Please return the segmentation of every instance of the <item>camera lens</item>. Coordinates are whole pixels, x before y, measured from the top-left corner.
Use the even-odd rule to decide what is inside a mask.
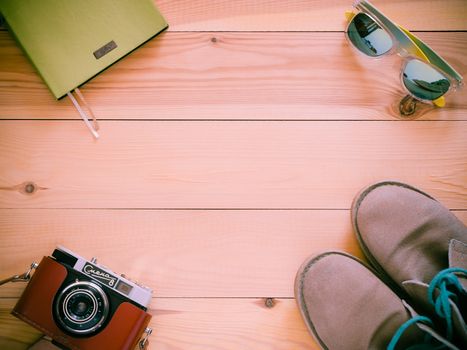
[[[80,316],[82,316],[86,314],[87,310],[91,309],[90,305],[89,305],[84,301],[74,301],[74,303],[75,304],[71,305],[72,311],[75,315]]]
[[[86,291],[79,290],[72,293],[66,298],[65,303],[65,314],[70,318],[78,322],[83,322],[88,320],[95,314],[94,311],[96,311],[96,304],[97,300],[93,295]]]
[[[57,322],[64,330],[79,335],[89,335],[96,332],[103,324],[108,314],[109,307],[107,297],[102,288],[92,282],[85,281],[74,283],[66,287],[58,296],[55,302],[54,315]]]

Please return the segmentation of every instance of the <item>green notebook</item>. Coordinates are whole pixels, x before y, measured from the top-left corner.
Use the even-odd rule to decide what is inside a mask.
[[[155,6],[153,0],[0,0],[0,10],[10,30],[57,100],[66,95],[132,51],[136,48],[168,27],[167,23]]]
[[[157,34],[167,28],[167,23],[155,7],[152,0],[0,0],[0,10],[13,34],[56,98],[61,98],[68,92],[79,86]]]

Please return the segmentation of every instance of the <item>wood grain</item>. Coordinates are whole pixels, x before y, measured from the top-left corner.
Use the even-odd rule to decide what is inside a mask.
[[[122,273],[153,288],[155,297],[293,297],[293,283],[297,269],[306,258],[312,255],[332,250],[346,251],[358,257],[363,257],[352,231],[349,211],[279,210],[208,210],[67,210],[27,209],[23,210],[0,210],[0,254],[2,262],[0,266],[0,276],[7,276],[22,272],[34,261],[39,261],[45,255],[49,255],[57,245],[62,245],[89,259],[94,256],[102,263],[118,273]],[[0,297],[18,297],[24,287],[22,283],[4,285],[0,290]],[[454,214],[467,224],[467,211],[458,211]]]
[[[41,337],[41,333],[13,316],[10,313],[15,304],[18,299],[4,298],[0,298],[0,345],[2,349],[9,350],[26,350],[27,348]]]
[[[393,179],[416,185],[440,199],[451,209],[466,209],[467,139],[467,122],[302,122],[137,122],[116,121],[102,122],[102,138],[95,143],[81,121],[3,121],[0,130],[0,208],[316,208],[349,208],[353,197],[358,190],[372,182]]]
[[[293,299],[276,299],[272,308],[267,308],[262,299],[168,299],[154,298],[150,312],[154,315],[150,325],[154,328],[154,332],[150,339],[150,349],[167,350],[232,350],[247,349],[264,350],[268,349],[283,350],[295,349],[300,350],[319,349],[307,331],[301,319]],[[37,338],[38,334],[34,329],[9,315],[9,311],[14,306],[15,299],[0,299],[0,344],[9,344],[8,350],[26,350],[26,344],[33,342]],[[10,332],[14,329],[15,333]]]
[[[467,224],[467,90],[448,95],[446,109],[424,108],[417,122],[398,122],[396,107],[404,92],[399,81],[400,57],[394,56],[372,61],[355,53],[344,39],[344,11],[350,9],[352,0],[307,1],[239,0],[155,0],[170,25],[169,31],[154,39],[83,86],[82,90],[101,122],[101,140],[94,142],[68,99],[55,101],[10,35],[0,27],[0,278],[23,271],[31,262],[51,253],[54,247],[61,244],[87,257],[97,256],[100,262],[152,287],[156,293],[151,305],[153,334],[150,348],[159,350],[318,349],[301,320],[293,298],[293,281],[298,267],[309,255],[331,250],[343,250],[362,257],[351,228],[348,209],[356,192],[372,182],[391,178],[410,183],[435,196]],[[416,33],[464,75],[467,71],[467,2],[463,0],[372,1],[391,18],[412,30],[431,31]],[[41,335],[9,314],[25,284],[11,284],[0,288],[0,349],[24,350]],[[272,309],[265,306],[265,298],[275,298]]]
[[[242,0],[238,1],[218,0],[154,0],[156,4],[169,23],[169,31],[342,31],[346,25],[344,13],[352,9],[353,0],[291,0],[285,1],[263,0]],[[428,30],[432,31],[445,30],[467,30],[467,6],[464,0],[447,0],[443,1],[415,0],[409,2],[404,0],[382,1],[375,0],[371,2],[394,21],[401,24],[410,30]],[[6,29],[0,24],[0,31]]]
[[[311,31],[342,31],[345,27],[344,11],[352,10],[352,0],[330,0],[326,1],[312,0],[290,0],[286,1],[264,0],[242,0],[238,1],[218,0],[181,0],[177,1],[165,0],[155,0],[156,3],[170,24],[169,30],[178,31]],[[402,0],[384,1],[375,0],[371,2],[394,21],[411,30],[467,30],[467,3],[463,0],[434,1],[424,0],[406,1]]]
[[[340,249],[361,256],[352,233],[348,211],[264,211],[250,210],[244,211],[166,210],[0,210],[0,253],[1,259],[0,276],[7,276],[23,271],[33,261],[39,261],[45,255],[49,255],[57,245],[62,245],[88,258],[95,255],[100,262],[119,273],[123,273],[153,288],[156,297],[292,297],[294,274],[304,259],[313,254],[327,250]],[[0,290],[0,297],[17,297],[24,286],[18,283],[4,286]],[[17,240],[21,236],[21,245]]]
[[[179,120],[224,119],[235,120],[246,119],[285,120],[295,119],[318,120],[392,120],[399,116],[397,106],[404,93],[399,77],[402,60],[396,55],[373,61],[350,48],[342,33],[167,33],[152,41],[86,84],[81,89],[99,119],[175,119]],[[56,101],[7,32],[0,32],[0,119],[79,119],[80,117],[68,98]],[[462,74],[466,74],[467,32],[457,33],[419,33],[421,37],[443,56]],[[447,96],[447,107],[427,109],[421,119],[446,120],[467,120],[467,88]]]
[[[273,298],[272,308],[266,307],[265,299],[274,295],[277,287],[285,283],[287,289],[292,287],[295,271],[303,259],[310,254],[331,249],[341,249],[360,255],[350,231],[347,211],[168,211],[36,210],[0,210],[0,235],[3,239],[0,256],[11,265],[2,265],[1,275],[13,265],[15,273],[31,261],[31,252],[49,252],[57,242],[81,250],[91,250],[86,246],[91,239],[101,262],[124,268],[130,276],[137,277],[143,266],[153,266],[146,276],[158,295],[163,295],[165,291],[176,294],[190,289],[189,284],[203,294],[209,293],[213,285],[222,286],[225,294],[242,294],[237,290],[239,284],[256,293],[264,293],[262,298],[153,298],[150,311],[154,315],[151,325],[156,331],[151,339],[151,349],[291,349],[318,349],[301,320],[293,299]],[[10,296],[20,294],[25,285],[19,284],[12,288],[0,290],[0,344],[10,350],[23,350],[38,338],[39,332],[8,314],[17,299]],[[131,253],[140,254],[139,250],[156,252],[144,257],[133,257]],[[467,224],[467,211],[455,212],[463,222]],[[18,246],[17,239],[19,235],[26,244]],[[138,237],[138,248],[131,241]],[[173,242],[181,242],[175,251]],[[281,275],[289,268],[287,277]],[[263,290],[266,285],[270,291]],[[119,249],[124,246],[131,249]]]

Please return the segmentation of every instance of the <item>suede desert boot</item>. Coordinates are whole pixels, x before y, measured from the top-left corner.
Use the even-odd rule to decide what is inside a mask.
[[[303,319],[308,329],[322,349],[337,350],[356,350],[405,349],[411,346],[418,346],[417,349],[458,349],[435,331],[429,318],[418,315],[404,302],[366,266],[356,258],[341,252],[329,252],[311,258],[305,261],[298,271],[295,282],[295,297]]]
[[[366,188],[355,198],[351,212],[353,227],[361,247],[369,261],[387,283],[410,303],[417,311],[429,317],[435,322],[437,330],[447,339],[457,344],[462,348],[467,349],[467,271],[467,227],[441,204],[429,195],[409,185],[396,182],[381,182]]]

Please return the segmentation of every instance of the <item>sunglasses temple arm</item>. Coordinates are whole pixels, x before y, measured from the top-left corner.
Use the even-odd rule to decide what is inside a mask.
[[[367,1],[359,1],[355,8],[367,11],[377,18],[396,38],[404,49],[409,53],[439,67],[458,81],[460,86],[462,83],[462,76],[457,72],[443,59],[438,55],[427,45],[421,40],[405,28],[394,23],[376,8]],[[432,102],[437,106],[441,107],[445,106],[445,98],[442,96]],[[346,13],[346,17],[351,21],[355,14],[350,14]]]
[[[352,11],[345,11],[344,15],[345,15],[346,20],[349,22],[351,22],[353,18],[354,18],[356,14]]]
[[[390,23],[398,28],[396,33],[400,33],[400,31],[403,31],[409,38],[408,42],[410,43],[409,47],[415,47],[416,50],[418,54],[417,56],[429,62],[431,62],[430,61],[418,44],[422,41],[406,29],[401,26],[396,25],[391,22]],[[356,14],[354,12],[350,11],[346,11],[345,14],[346,17],[349,22],[354,18]],[[407,42],[407,38],[404,36],[400,36],[401,38],[403,37]],[[387,21],[391,21],[389,20],[386,18]],[[383,16],[384,17],[385,16],[381,14],[381,16]],[[394,31],[391,32],[394,34]],[[368,4],[367,2],[364,3]]]
[[[428,59],[424,53],[411,39],[402,29],[388,18],[381,12],[367,1],[361,1],[355,6],[359,9],[363,9],[375,17],[393,34],[400,44],[408,53],[421,58],[428,60]]]
[[[458,81],[462,82],[462,76],[443,59],[421,40],[408,30],[396,24],[389,19],[375,7],[367,1],[361,1],[357,6],[369,12],[379,19],[396,38],[404,49],[408,52],[429,62],[439,67],[445,71]]]
[[[450,75],[459,82],[463,80],[462,76],[451,66],[443,59],[437,54],[426,44],[416,36],[406,29],[401,26],[399,26],[414,43],[416,45],[423,51],[427,58],[427,61],[439,67]]]

